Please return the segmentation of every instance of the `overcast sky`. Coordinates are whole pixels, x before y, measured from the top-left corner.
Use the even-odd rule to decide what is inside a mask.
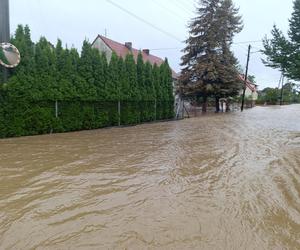
[[[11,34],[18,24],[27,24],[31,27],[32,39],[36,42],[42,35],[55,44],[58,37],[66,44],[80,49],[82,42],[85,38],[92,42],[98,34],[105,35],[105,29],[108,37],[122,43],[131,41],[136,49],[150,48],[152,54],[169,59],[170,64],[175,71],[180,71],[180,59],[182,55],[181,50],[185,45],[182,41],[186,39],[188,33],[187,24],[190,19],[195,16],[195,0],[68,0],[10,0],[11,26]],[[285,32],[288,28],[288,20],[291,15],[294,0],[234,0],[235,4],[240,8],[240,13],[243,17],[244,23],[244,30],[236,36],[235,42],[240,43],[233,46],[233,50],[241,65],[245,67],[248,41],[254,41],[261,40],[266,34],[270,34],[273,25],[275,24]],[[254,74],[261,89],[267,86],[277,86],[280,76],[277,71],[267,68],[261,63],[261,56],[258,52],[251,55],[249,74]],[[252,42],[253,52],[258,51],[262,46],[261,42]],[[143,19],[147,24],[127,13],[126,10]],[[118,7],[111,3],[119,5]]]

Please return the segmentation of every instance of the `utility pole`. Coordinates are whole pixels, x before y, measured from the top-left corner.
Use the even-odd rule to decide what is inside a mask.
[[[248,48],[247,62],[246,66],[245,79],[243,92],[242,101],[241,111],[242,113],[244,109],[245,97],[246,89],[247,85],[248,75],[249,62],[250,58],[251,46],[250,44]]]
[[[0,43],[7,42],[11,41],[10,40],[10,31],[9,12],[9,0],[0,0]],[[8,77],[8,70],[4,67],[2,67],[3,77],[3,81],[6,82]]]

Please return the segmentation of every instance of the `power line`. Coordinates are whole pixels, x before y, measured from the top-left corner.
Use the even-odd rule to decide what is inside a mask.
[[[106,0],[107,2],[121,10],[129,15],[142,22],[153,28],[162,33],[178,41],[178,42],[182,42],[181,39],[180,39],[172,34],[160,28],[148,21],[138,16],[132,12],[121,6],[117,4],[111,0]]]
[[[247,51],[249,50],[242,46],[242,44],[245,44],[254,43],[263,42],[260,40],[255,40],[253,41],[246,41],[236,42],[232,43],[232,45],[236,45],[239,46]],[[184,48],[176,47],[171,47],[169,48],[155,48],[150,50],[180,50]],[[259,51],[254,52],[257,53],[261,51]]]
[[[157,5],[161,7],[163,9],[169,12],[170,13],[174,16],[181,19],[181,20],[186,21],[184,17],[175,12],[169,8],[168,8],[159,2],[155,1],[157,0],[152,0],[152,2],[153,2]]]
[[[262,40],[253,40],[251,41],[247,41],[237,42],[232,43],[234,44],[242,44],[257,43],[262,43]]]
[[[256,51],[250,53],[252,54],[259,53],[262,53],[262,51],[260,50]]]
[[[232,44],[236,46],[236,48],[239,48],[245,50],[243,51],[248,51],[248,48],[244,46],[246,45],[241,44]]]
[[[153,51],[154,49],[154,51],[158,51],[161,50],[159,51],[168,50],[180,50],[184,48],[182,48],[176,47],[178,48],[174,47],[172,48],[159,48],[149,49]]]
[[[183,11],[187,14],[189,15],[194,14],[192,12],[185,7],[185,5],[180,2],[179,2],[175,0],[174,2],[173,0],[173,4],[175,4],[179,9]]]
[[[195,9],[196,5],[197,5],[197,1],[192,0],[190,1],[182,0],[178,0],[182,2],[181,3],[185,4],[184,5],[186,4],[190,6],[191,8]]]

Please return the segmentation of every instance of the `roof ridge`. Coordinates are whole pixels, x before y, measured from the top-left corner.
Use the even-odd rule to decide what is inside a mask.
[[[101,35],[98,35],[98,37],[102,38],[100,39],[108,40],[124,47],[126,47],[125,44],[119,42],[106,37]],[[160,57],[149,53],[148,57],[149,56],[154,57],[163,61],[164,61],[163,58]],[[143,49],[139,49],[132,47],[132,50],[134,50],[145,54],[145,52],[143,52]],[[105,43],[109,46],[110,48],[109,44]]]

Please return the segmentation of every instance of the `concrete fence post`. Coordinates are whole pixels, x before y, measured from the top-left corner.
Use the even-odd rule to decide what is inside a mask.
[[[118,104],[118,126],[122,125],[121,124],[121,103],[119,99]]]
[[[56,99],[55,104],[55,117],[58,118],[58,102]]]
[[[154,119],[156,122],[157,118],[157,100],[155,99],[154,107],[155,111],[155,117]]]

